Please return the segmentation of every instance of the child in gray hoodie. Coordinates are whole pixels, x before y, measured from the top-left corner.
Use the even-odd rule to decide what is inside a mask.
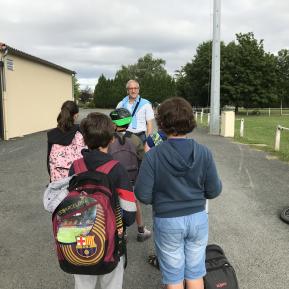
[[[205,210],[206,199],[213,199],[220,194],[222,187],[211,152],[208,148],[187,137],[188,133],[192,132],[196,125],[191,105],[184,98],[174,97],[163,102],[158,109],[157,121],[158,127],[167,135],[168,140],[153,148],[145,154],[136,183],[135,190],[136,197],[143,203],[152,205],[153,209],[154,233],[154,241],[163,281],[167,288],[183,288],[184,280],[188,289],[204,289],[203,278],[206,274],[205,263],[205,251],[208,239],[208,216]]]

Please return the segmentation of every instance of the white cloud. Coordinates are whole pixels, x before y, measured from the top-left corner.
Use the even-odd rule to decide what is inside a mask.
[[[167,69],[171,74],[192,59],[196,48],[201,42],[211,39],[213,21],[212,17],[213,7],[213,0],[184,0],[180,1],[174,0],[140,0],[136,1],[130,0],[49,0],[12,0],[6,1],[0,0],[0,24],[1,30],[0,41],[18,49],[58,64],[77,72],[77,76],[82,86],[94,86],[98,78],[102,73],[108,77],[113,77],[120,66],[135,63],[138,58],[150,53],[165,60]],[[268,0],[245,0],[239,1],[221,0],[221,37],[226,43],[235,39],[235,34],[240,32],[245,33],[252,31],[257,39],[264,39],[264,46],[266,50],[276,52],[283,48],[289,48],[288,38],[289,16],[289,1],[283,0],[276,1]]]
[[[87,88],[88,87],[92,89],[92,91],[93,91],[97,82],[97,79],[95,78],[79,78],[78,81],[80,84],[80,89],[82,90]]]

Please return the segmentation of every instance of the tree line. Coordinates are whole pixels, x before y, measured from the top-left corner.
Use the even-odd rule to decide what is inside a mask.
[[[126,82],[130,79],[138,79],[141,89],[141,96],[148,99],[152,102],[161,102],[165,99],[172,96],[180,96],[186,98],[193,106],[202,107],[210,105],[211,59],[212,41],[205,41],[198,46],[192,60],[175,72],[174,76],[169,75],[165,68],[165,59],[153,58],[153,54],[147,54],[143,57],[138,59],[137,63],[126,66],[122,65],[113,78],[110,79],[101,74],[93,92],[87,88],[83,90],[75,89],[75,95],[83,102],[89,101],[91,107],[112,108],[127,94],[125,87]],[[236,40],[228,43],[221,42],[220,79],[220,97],[221,107],[228,105],[236,107],[236,111],[240,107],[276,107],[282,105],[289,106],[289,49],[281,49],[276,55],[265,51],[263,41],[255,38],[253,32],[245,33],[236,34]],[[79,83],[75,80],[75,86]]]

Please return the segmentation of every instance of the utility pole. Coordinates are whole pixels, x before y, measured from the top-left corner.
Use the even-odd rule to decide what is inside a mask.
[[[220,17],[221,10],[220,9],[221,4],[221,0],[214,0],[213,26],[213,31],[212,54],[212,65],[211,69],[212,73],[211,80],[211,86],[210,109],[210,118],[211,116],[210,125],[210,134],[219,135],[220,129],[220,119],[219,121],[220,113]]]

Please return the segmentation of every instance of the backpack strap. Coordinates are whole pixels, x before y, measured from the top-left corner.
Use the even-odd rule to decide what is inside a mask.
[[[79,159],[78,159],[73,162],[73,166],[75,174],[77,174],[88,171],[87,167],[83,158]],[[108,174],[117,163],[120,163],[116,160],[111,160],[96,168],[96,171],[101,172],[105,174]]]
[[[141,101],[141,97],[139,97],[139,99],[131,115],[133,118],[135,114]]]
[[[83,158],[79,159],[78,159],[73,162],[73,166],[75,174],[78,174],[84,172],[88,170],[85,163]]]
[[[118,133],[115,133],[114,136],[120,144],[120,145],[124,145],[125,141],[125,139],[126,135],[124,134],[123,136]]]
[[[101,172],[105,174],[108,174],[117,163],[120,163],[116,160],[111,160],[102,165],[96,168],[96,171]]]
[[[124,135],[124,137],[126,137],[130,138],[131,137],[133,133],[129,131],[126,131]]]

